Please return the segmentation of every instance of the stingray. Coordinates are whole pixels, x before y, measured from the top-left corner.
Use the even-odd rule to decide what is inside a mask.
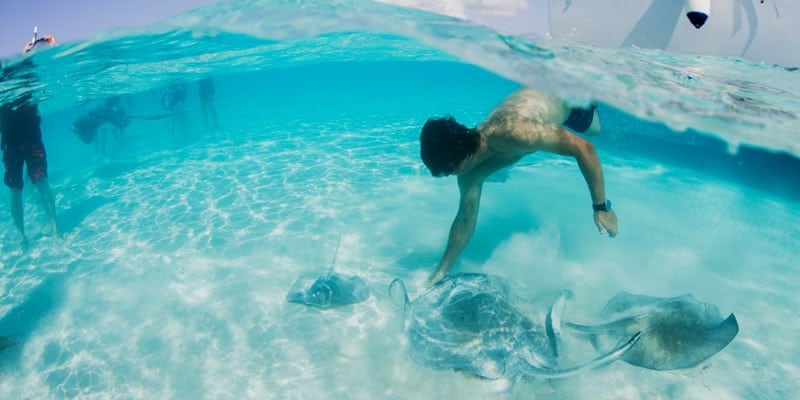
[[[560,320],[561,297],[555,304],[546,320],[546,327],[538,327],[509,301],[508,286],[499,278],[483,274],[462,273],[447,276],[412,301],[408,299],[404,285],[399,279],[394,279],[389,288],[390,298],[405,306],[405,326],[410,354],[415,361],[434,369],[446,369],[463,370],[485,379],[514,378],[527,375],[551,378],[561,378],[586,370],[607,365],[623,356],[639,339],[639,333],[630,334],[628,340],[605,354],[585,364],[569,368],[563,368],[558,365],[558,328],[551,324]]]
[[[311,285],[307,285],[307,280],[300,278],[296,281],[291,291],[287,294],[286,299],[288,302],[299,303],[323,309],[342,306],[361,302],[365,301],[369,296],[369,291],[363,280],[356,276],[346,276],[332,272],[328,272],[316,279]]]
[[[590,337],[594,348],[601,353],[623,341],[633,332],[641,332],[642,336],[632,349],[623,355],[622,360],[630,364],[654,370],[671,370],[692,368],[716,354],[730,343],[738,333],[738,323],[733,313],[723,320],[715,305],[700,302],[691,294],[669,298],[661,298],[620,292],[609,301],[600,315],[608,322],[597,325],[582,325],[566,322],[564,326]]]
[[[298,303],[322,309],[344,306],[365,301],[369,296],[369,290],[363,280],[356,276],[346,276],[333,271],[339,247],[337,242],[336,252],[329,268],[325,273],[312,282],[308,279],[298,278],[286,297],[287,302]]]

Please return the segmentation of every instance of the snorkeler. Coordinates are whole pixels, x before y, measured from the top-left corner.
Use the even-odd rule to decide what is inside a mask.
[[[185,83],[174,83],[162,91],[161,100],[161,104],[164,110],[172,112],[183,108],[186,99],[187,89]]]
[[[27,164],[27,171],[32,183],[37,187],[55,236],[61,236],[56,218],[55,201],[47,180],[47,159],[40,126],[41,120],[38,109],[31,93],[28,92],[11,101],[0,105],[0,128],[3,162],[5,169],[4,182],[11,192],[10,206],[13,221],[17,230],[23,250],[28,250],[28,241],[24,228],[24,210],[22,202],[23,174],[23,166]],[[3,69],[0,81],[11,79],[21,79],[27,81],[35,81],[34,65],[31,59],[26,59],[19,64]],[[34,27],[34,37],[24,48],[25,54],[43,45],[55,45],[55,37],[49,34],[37,40],[37,29]]]
[[[122,141],[123,132],[130,122],[130,117],[122,106],[118,97],[113,97],[108,99],[100,106],[90,111],[86,114],[80,117],[73,123],[72,130],[84,143],[95,143],[95,148],[98,154],[104,154],[106,150],[107,135],[104,128],[110,128],[114,139],[118,142]]]
[[[56,41],[54,35],[50,34],[38,38],[38,26],[34,26],[33,31],[33,37],[30,42],[26,43],[23,49],[23,53],[27,54],[32,50],[39,48],[41,46],[52,46],[56,44]]]
[[[459,207],[451,228],[445,252],[436,270],[429,278],[427,284],[431,286],[443,278],[452,267],[473,234],[476,224],[483,182],[489,176],[500,169],[513,165],[524,156],[538,151],[542,151],[575,157],[590,191],[595,223],[601,234],[606,233],[613,238],[617,233],[617,218],[605,193],[602,169],[594,147],[590,142],[564,128],[568,127],[579,133],[596,134],[601,130],[595,105],[589,108],[571,108],[560,99],[528,88],[523,88],[512,94],[493,110],[483,122],[474,128],[469,128],[457,122],[451,117],[427,120],[422,129],[420,139],[422,160],[434,177],[457,175],[460,196]]]

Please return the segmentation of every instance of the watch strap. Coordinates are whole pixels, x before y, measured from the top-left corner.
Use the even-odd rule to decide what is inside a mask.
[[[598,204],[593,204],[592,207],[594,211],[602,211],[607,212],[611,210],[611,201],[607,199],[606,202]]]

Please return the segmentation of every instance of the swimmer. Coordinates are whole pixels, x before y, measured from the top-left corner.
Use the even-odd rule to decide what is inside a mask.
[[[422,160],[433,176],[438,177],[456,175],[460,192],[459,208],[451,227],[445,252],[436,270],[429,278],[427,284],[431,286],[443,278],[451,268],[469,241],[475,229],[483,183],[493,173],[514,164],[526,155],[541,151],[574,157],[589,188],[594,216],[594,221],[600,233],[613,237],[617,235],[617,217],[606,197],[601,165],[594,147],[590,142],[566,129],[589,135],[598,134],[601,128],[595,105],[589,108],[572,108],[558,98],[526,87],[513,93],[492,111],[484,121],[474,128],[469,128],[457,122],[451,117],[427,120],[422,129],[420,139]]]
[[[161,103],[162,107],[169,115],[168,133],[173,145],[185,142],[188,139],[187,134],[187,121],[186,112],[184,107],[187,93],[187,85],[182,82],[175,82],[161,91]]]
[[[47,159],[40,126],[41,119],[37,105],[30,92],[0,106],[0,145],[2,149],[5,172],[4,182],[11,192],[10,205],[12,218],[23,250],[27,250],[29,245],[24,226],[24,208],[22,202],[23,176],[23,166],[27,166],[27,172],[32,182],[38,190],[53,231],[56,236],[61,235],[56,218],[55,202],[47,178]],[[35,81],[33,61],[28,59],[15,66],[3,69],[0,77],[0,81],[23,77],[28,81]],[[23,49],[27,53],[42,46],[55,44],[55,37],[51,34],[37,40],[38,29],[34,27],[34,37]]]
[[[198,81],[198,92],[203,119],[205,128],[214,131],[217,125],[217,113],[214,104],[215,88],[213,78],[209,76]]]
[[[121,142],[124,130],[128,125],[130,121],[130,117],[122,106],[118,97],[113,97],[108,99],[100,106],[90,111],[86,114],[80,117],[73,123],[72,130],[84,143],[94,143],[97,154],[105,154],[106,150],[107,134],[106,130],[111,130],[112,135],[117,143]]]
[[[55,36],[51,34],[45,35],[40,38],[38,36],[38,27],[34,25],[33,32],[33,37],[30,42],[26,43],[22,52],[26,54],[33,50],[43,46],[45,47],[52,46],[56,44]]]

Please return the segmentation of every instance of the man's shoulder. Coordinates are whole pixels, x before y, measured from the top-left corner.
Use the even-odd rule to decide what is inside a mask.
[[[533,143],[537,142],[541,134],[543,122],[520,117],[514,118],[508,118],[483,126],[489,150],[500,155],[507,155],[514,156],[520,153],[527,153],[531,151],[529,148]]]
[[[491,152],[493,153],[465,174],[457,176],[459,185],[462,189],[480,184],[497,171],[512,165],[521,159],[525,155],[522,153],[505,154],[496,152]]]

